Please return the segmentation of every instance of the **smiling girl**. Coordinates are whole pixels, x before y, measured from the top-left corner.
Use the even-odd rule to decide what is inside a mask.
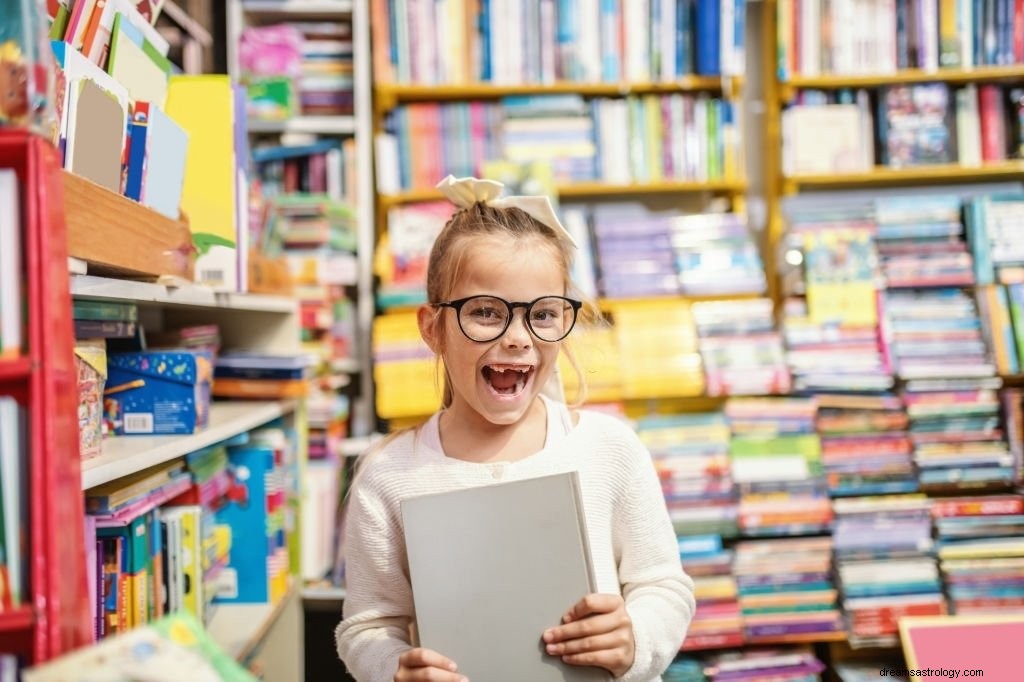
[[[339,655],[359,682],[430,680],[457,682],[465,679],[444,653],[411,646],[409,634],[415,619],[401,524],[400,502],[408,497],[578,470],[598,591],[566,607],[564,619],[538,635],[548,653],[574,665],[603,667],[618,679],[647,682],[658,679],[680,648],[694,609],[693,585],[680,566],[676,539],[649,453],[626,424],[597,412],[573,409],[547,396],[549,383],[557,381],[555,364],[584,304],[574,297],[569,275],[575,244],[557,219],[546,197],[499,197],[501,185],[491,181],[447,178],[438,186],[459,208],[440,233],[431,251],[427,277],[428,303],[418,310],[417,319],[423,339],[444,365],[443,407],[421,427],[398,434],[362,462],[351,490],[346,525],[346,595],[343,620],[335,631]]]

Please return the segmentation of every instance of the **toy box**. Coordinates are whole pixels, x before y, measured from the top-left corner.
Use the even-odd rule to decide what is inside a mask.
[[[111,354],[108,358],[108,375],[104,401],[105,415],[111,433],[119,435],[140,434],[179,435],[192,433],[207,425],[211,392],[212,370],[211,353],[203,350],[170,350]]]

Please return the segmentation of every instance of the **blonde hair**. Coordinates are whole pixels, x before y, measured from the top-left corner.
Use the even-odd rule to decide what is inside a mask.
[[[560,269],[566,295],[573,298],[584,299],[570,277],[575,248],[568,238],[516,207],[493,207],[477,201],[472,206],[456,211],[441,230],[432,247],[428,263],[426,289],[428,303],[447,301],[465,271],[470,251],[484,239],[506,237],[523,240],[534,240],[553,257]],[[586,386],[584,375],[570,346],[563,344],[561,348],[578,378],[579,391],[572,405],[576,407],[586,399]],[[579,318],[584,322],[598,319],[597,307],[585,300]],[[442,396],[442,407],[450,406],[453,396],[446,368]],[[447,324],[442,308],[435,308],[431,324],[443,325]],[[438,354],[438,362],[442,362],[443,347]],[[442,332],[436,338],[445,338]]]

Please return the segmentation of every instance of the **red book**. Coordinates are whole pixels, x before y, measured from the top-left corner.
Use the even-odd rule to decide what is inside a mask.
[[[981,149],[983,161],[989,162],[1006,160],[1006,126],[1002,98],[1002,92],[999,86],[991,84],[985,84],[978,87],[979,107],[979,116],[981,125],[982,141]]]

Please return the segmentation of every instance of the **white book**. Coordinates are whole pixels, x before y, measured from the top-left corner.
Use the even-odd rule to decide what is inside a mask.
[[[449,657],[469,679],[496,682],[610,681],[610,674],[601,668],[572,666],[545,652],[542,635],[546,629],[560,624],[562,615],[583,596],[596,591],[577,471],[411,498],[402,501],[402,513],[419,644]]]
[[[20,354],[23,342],[22,301],[22,240],[21,231],[19,185],[14,171],[9,169],[0,169],[0,356]]]

